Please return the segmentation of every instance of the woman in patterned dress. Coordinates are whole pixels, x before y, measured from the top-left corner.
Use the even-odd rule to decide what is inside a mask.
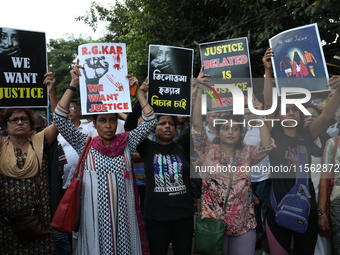
[[[336,136],[329,139],[326,143],[323,156],[323,167],[321,175],[319,190],[319,200],[318,208],[321,215],[319,215],[318,220],[319,229],[323,231],[326,224],[332,227],[333,235],[332,241],[333,249],[333,254],[340,255],[340,168],[340,136]],[[334,183],[330,197],[330,217],[331,222],[328,222],[325,212],[327,193],[329,178],[334,177]],[[339,106],[335,114],[335,119],[338,123],[340,120],[340,108]]]
[[[140,211],[136,202],[136,197],[134,177],[130,167],[130,159],[138,144],[147,137],[156,124],[153,108],[147,102],[145,96],[148,86],[145,84],[138,88],[137,95],[140,104],[144,106],[142,110],[143,121],[136,129],[116,135],[117,119],[117,113],[96,114],[93,121],[99,136],[93,138],[92,144],[87,156],[83,180],[81,220],[78,237],[77,254],[84,255],[110,255],[114,254],[123,255],[132,255],[147,254],[147,249],[145,245],[146,240]],[[81,154],[87,139],[88,135],[80,132],[73,126],[68,118],[69,110],[69,105],[75,89],[79,84],[79,71],[78,66],[71,71],[72,79],[70,85],[64,94],[55,110],[54,122],[62,136]],[[136,84],[135,78],[129,77],[130,85]]]
[[[195,148],[203,162],[201,166],[196,166],[194,171],[200,171],[202,178],[202,188],[203,192],[201,204],[202,212],[202,218],[222,219],[226,222],[227,227],[223,242],[223,254],[240,255],[251,255],[255,253],[256,231],[256,223],[254,209],[249,167],[258,163],[270,152],[273,146],[268,129],[264,124],[260,128],[261,146],[243,145],[243,138],[242,117],[233,115],[225,115],[221,117],[227,124],[222,124],[216,125],[217,136],[212,143],[207,136],[203,126],[201,112],[201,102],[202,90],[198,89],[193,112],[193,124],[192,135]],[[226,208],[226,214],[222,217],[222,211],[225,201],[232,172],[234,172],[231,186]],[[199,82],[196,86],[201,86]]]
[[[14,233],[9,222],[5,219],[12,215],[20,212],[39,201],[41,205],[40,208],[40,213],[47,226],[51,220],[51,201],[49,177],[49,170],[46,149],[50,145],[55,141],[58,134],[56,127],[52,125],[40,132],[32,135],[34,128],[34,110],[23,108],[7,108],[1,114],[1,126],[8,132],[8,137],[0,137],[0,232],[0,254],[16,254],[20,255],[41,254],[55,254],[55,247],[52,234],[48,234],[27,244],[22,244]],[[40,183],[37,176],[40,171]]]

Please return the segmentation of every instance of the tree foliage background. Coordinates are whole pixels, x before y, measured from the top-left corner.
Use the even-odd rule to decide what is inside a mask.
[[[195,52],[194,74],[198,73],[200,66],[199,43],[243,37],[248,37],[252,56],[251,62],[254,77],[262,75],[261,59],[264,51],[268,46],[268,39],[282,31],[292,28],[317,22],[322,39],[326,43],[333,43],[339,31],[339,22],[340,6],[336,0],[293,0],[289,1],[277,0],[162,0],[131,0],[119,1],[115,0],[111,6],[105,7],[98,2],[93,2],[88,12],[83,16],[77,18],[95,29],[99,20],[109,22],[106,33],[101,40],[107,42],[125,42],[127,46],[127,54],[130,74],[134,75],[141,79],[145,78],[147,71],[148,45],[157,44],[193,48]]]
[[[65,38],[57,39],[50,39],[48,46],[48,62],[50,68],[55,74],[57,82],[56,86],[56,90],[59,100],[61,96],[64,93],[66,85],[68,85],[70,81],[70,75],[69,73],[73,64],[74,64],[76,59],[79,45],[92,42],[92,37],[80,36],[79,38],[75,38],[73,34],[66,34]]]

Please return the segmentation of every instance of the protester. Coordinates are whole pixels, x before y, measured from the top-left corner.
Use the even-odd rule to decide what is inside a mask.
[[[9,136],[0,138],[0,213],[1,217],[0,222],[0,254],[35,254],[55,254],[55,246],[52,234],[48,234],[26,245],[21,244],[13,232],[10,222],[4,219],[20,212],[38,202],[40,202],[40,213],[44,221],[48,226],[51,221],[51,198],[49,174],[49,166],[46,153],[48,146],[55,142],[58,132],[54,125],[49,126],[39,133],[33,134],[35,124],[33,117],[35,113],[31,109],[23,108],[7,108],[0,114],[1,126],[5,129]]]
[[[214,125],[214,120],[216,119],[220,119],[221,117],[221,112],[210,112],[206,114],[206,121],[205,130],[208,137],[211,142],[213,142],[213,141],[216,136],[216,129]]]
[[[337,139],[339,143],[339,136],[332,138],[328,140],[326,144],[323,158],[323,162],[327,169],[327,171],[322,171],[319,189],[318,211],[319,213],[318,221],[319,227],[323,232],[326,224],[330,225],[333,232],[332,244],[333,246],[333,254],[338,255],[340,254],[340,219],[339,215],[340,205],[340,190],[339,179],[340,175],[338,170],[340,166],[340,146],[335,147],[336,141]],[[329,180],[330,177],[334,177],[334,185],[330,197],[330,214],[331,222],[328,222],[325,212],[326,197]]]
[[[64,186],[67,179],[65,176],[69,176],[64,172],[66,167],[66,173],[73,172],[74,169],[71,169],[70,164],[72,167],[72,161],[77,163],[78,157],[75,151],[73,152],[70,147],[70,145],[67,149],[67,142],[63,139],[60,133],[57,138],[58,145],[58,149],[51,150],[51,153],[58,153],[58,175],[54,175],[56,171],[53,172],[53,181],[58,183],[57,189],[59,193],[57,197],[58,197],[58,205],[61,198],[64,194],[67,187]],[[72,248],[72,233],[64,233],[53,229],[54,241],[55,239],[56,249],[57,255],[71,255],[73,251]],[[49,67],[47,72],[44,76],[45,78],[43,83],[47,86],[48,90],[51,108],[51,112],[53,113],[58,101],[55,88],[56,84],[56,78],[54,74]],[[80,114],[77,113],[81,111],[77,109],[76,111],[73,111],[73,115],[71,118],[75,124],[79,125],[80,121],[79,122]],[[40,125],[34,127],[36,131],[42,130],[46,125],[44,127],[40,120]],[[51,166],[56,168],[56,162]],[[60,139],[64,141],[64,144],[60,143]],[[72,157],[72,153],[76,155],[76,157]],[[67,153],[67,157],[66,159],[65,150]],[[75,102],[73,107],[76,107]],[[50,157],[54,160],[56,158]],[[64,176],[65,181],[62,180]]]
[[[83,127],[82,132],[88,134],[88,135],[93,137],[98,136],[98,133],[94,125],[93,121],[91,121]],[[121,119],[118,119],[116,133],[117,134],[125,132],[124,127],[125,121]],[[119,116],[122,116],[122,113],[119,113]],[[91,118],[93,118],[92,114],[87,116],[91,116]]]
[[[339,85],[340,87],[340,79],[335,77],[330,79],[329,86],[336,89],[332,97],[320,115],[307,127],[303,128],[304,124],[304,114],[294,105],[290,104],[286,105],[286,115],[282,115],[280,107],[278,107],[275,113],[265,116],[269,119],[278,119],[285,122],[283,127],[280,122],[277,122],[272,129],[271,122],[266,122],[271,132],[271,136],[275,141],[277,148],[272,150],[269,155],[271,166],[296,166],[298,163],[298,149],[301,139],[306,143],[307,151],[307,162],[310,162],[310,148],[314,141],[320,134],[329,121],[333,116],[340,100]],[[308,227],[305,233],[297,233],[281,226],[276,223],[274,211],[270,202],[268,204],[267,212],[266,231],[270,249],[270,255],[281,254],[290,254],[291,242],[293,237],[294,254],[314,254],[314,250],[317,238],[318,231],[317,220],[317,207],[315,197],[315,192],[312,181],[310,177],[310,172],[308,172],[308,180],[311,198],[311,206],[308,224]],[[296,182],[296,172],[286,173],[283,171],[274,171],[271,173],[272,181],[272,186],[275,198],[278,204],[285,195],[289,192]],[[264,89],[265,109],[269,109],[272,105],[272,89],[273,85],[272,78],[272,64],[271,59],[274,55],[273,49],[268,49],[263,58],[263,62],[265,69],[265,82]]]
[[[173,141],[175,142],[183,135],[187,132],[189,128],[188,121],[188,117],[179,115],[175,117],[176,130],[175,135]]]
[[[193,126],[192,133],[195,149],[199,154],[203,161],[202,166],[196,166],[196,170],[201,167],[202,183],[203,194],[201,204],[202,213],[202,218],[212,218],[217,220],[222,219],[226,222],[227,227],[225,233],[223,244],[223,254],[240,255],[254,254],[255,250],[256,236],[256,224],[250,175],[250,171],[243,171],[242,168],[248,167],[254,165],[263,159],[271,150],[273,146],[267,127],[263,124],[260,128],[261,146],[243,145],[243,128],[239,123],[243,121],[240,116],[232,115],[225,115],[219,118],[227,120],[226,124],[220,124],[215,126],[216,132],[216,137],[213,144],[208,137],[203,126],[201,114],[201,102],[202,90],[198,88],[193,113],[192,122]],[[226,208],[226,214],[222,217],[222,211],[226,198],[230,178],[233,178]],[[232,170],[219,171],[218,167],[226,167],[231,166]],[[215,172],[203,169],[208,169],[215,166]]]
[[[333,233],[333,237],[332,242],[334,254],[339,254],[340,245],[339,242],[339,237],[340,235],[337,212],[339,207],[339,203],[337,197],[340,193],[338,190],[338,183],[336,180],[340,177],[335,170],[337,166],[339,157],[339,147],[335,149],[335,143],[336,139],[339,139],[339,136],[335,136],[328,140],[325,147],[323,157],[323,163],[327,168],[328,171],[321,174],[321,177],[319,189],[319,199],[318,210],[323,213],[318,217],[319,223],[319,229],[324,230],[325,223],[332,227]],[[331,222],[327,222],[327,219],[324,215],[325,210],[326,192],[328,188],[329,178],[334,177],[334,185],[331,194]],[[340,120],[340,108],[339,106],[335,114],[334,121],[337,125]],[[333,169],[330,164],[335,164]]]
[[[137,149],[144,162],[144,169],[146,177],[146,184],[144,212],[144,216],[146,224],[146,228],[151,255],[167,255],[170,242],[172,243],[172,248],[175,255],[182,254],[191,255],[193,231],[193,201],[190,190],[189,182],[190,176],[188,159],[189,157],[189,130],[179,138],[177,142],[172,142],[176,132],[175,118],[168,115],[158,115],[158,121],[155,129],[156,143],[146,138],[137,148]],[[136,126],[141,106],[138,102],[134,105],[133,112],[127,116],[125,127],[128,130]]]
[[[131,157],[137,146],[150,132],[155,124],[155,118],[152,107],[146,102],[145,95],[148,86],[144,84],[137,90],[137,97],[141,104],[145,106],[142,113],[144,121],[135,129],[130,132],[115,135],[117,124],[117,113],[110,113],[94,115],[94,123],[99,135],[93,139],[86,162],[83,180],[83,187],[81,205],[81,219],[78,237],[77,254],[119,254],[130,255],[146,254],[147,250],[143,232],[142,216],[138,204],[135,200],[134,183],[131,170],[129,166]],[[81,132],[74,127],[68,118],[70,102],[75,90],[79,84],[79,66],[77,65],[71,72],[72,79],[70,85],[59,102],[54,115],[54,122],[63,136],[76,150],[80,154],[84,148],[88,135]],[[130,85],[134,83],[134,78],[130,76]]]
[[[334,137],[340,135],[340,124],[339,122],[335,120],[335,118],[340,119],[335,116],[340,116],[340,107],[337,108],[334,118],[329,121],[329,127],[328,127],[326,132],[330,137]],[[332,96],[333,96],[335,89],[330,88],[330,91],[327,97],[327,104]]]

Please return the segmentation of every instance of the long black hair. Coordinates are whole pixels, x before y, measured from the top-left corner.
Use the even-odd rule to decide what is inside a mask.
[[[299,113],[300,117],[300,120],[296,127],[299,134],[300,132],[301,134],[303,127],[304,129],[304,123],[305,123],[304,119],[304,115],[302,111],[298,108]],[[280,115],[281,111],[280,104],[281,106],[281,98],[279,98],[278,101],[277,107],[275,111],[275,113],[276,115]],[[279,126],[281,127],[281,121],[274,123],[274,127]]]

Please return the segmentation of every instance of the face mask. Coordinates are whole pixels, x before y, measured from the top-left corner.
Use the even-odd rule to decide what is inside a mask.
[[[335,123],[335,124],[329,127],[326,132],[330,137],[334,137],[338,135],[339,129],[337,126],[338,126],[338,123]]]

